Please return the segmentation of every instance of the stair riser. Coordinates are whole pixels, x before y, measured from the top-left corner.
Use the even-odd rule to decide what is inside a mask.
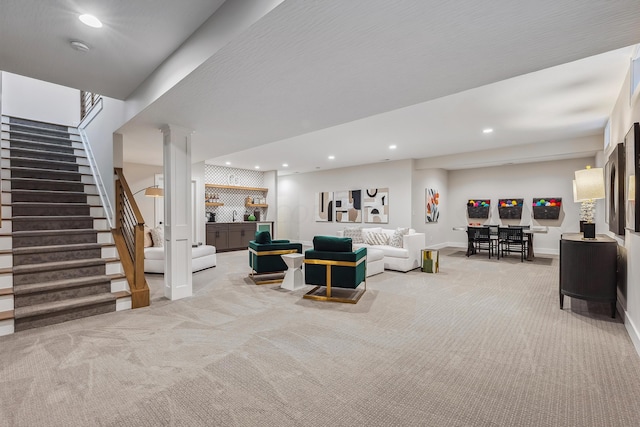
[[[9,128],[10,139],[17,139],[58,144],[64,145],[70,143],[69,134],[59,133],[48,133],[40,131],[37,129],[16,129],[14,126]]]
[[[26,119],[13,117],[10,117],[9,122],[14,127],[25,128],[20,125],[25,125],[30,127],[36,127],[44,130],[49,129],[51,130],[67,132],[69,128],[66,126],[57,124],[47,123]]]
[[[13,217],[26,216],[83,216],[90,215],[90,208],[88,205],[76,206],[65,205],[52,207],[53,206],[43,205],[32,204],[28,205],[12,205]]]
[[[21,192],[17,190],[13,190],[11,196],[12,203],[19,202],[30,202],[53,203],[87,203],[87,196],[84,194],[69,194],[29,192]]]
[[[71,152],[67,154],[65,153],[56,152],[40,150],[24,150],[12,148],[11,150],[5,150],[10,152],[10,156],[12,160],[24,158],[38,159],[56,161],[71,162],[75,162],[77,157],[73,153],[73,149],[70,149]]]
[[[40,253],[26,254],[19,254],[13,255],[13,265],[16,266],[34,264],[44,263],[48,262],[67,261],[83,259],[90,259],[101,258],[101,248],[96,248],[94,249],[72,250]]]
[[[14,329],[17,332],[33,328],[41,327],[64,322],[67,321],[116,311],[116,304],[115,300],[110,302],[90,306],[80,309],[68,310],[20,319],[15,319]]]
[[[82,176],[79,172],[63,171],[45,171],[30,169],[25,170],[11,170],[10,178],[25,178],[49,180],[79,181],[78,182],[82,181]]]
[[[30,306],[31,305],[62,300],[77,297],[101,294],[110,292],[111,285],[108,281],[104,283],[76,287],[62,288],[62,289],[22,295],[15,295],[15,308]]]
[[[89,276],[106,275],[106,269],[104,264],[100,264],[98,265],[75,268],[71,268],[52,271],[37,272],[22,274],[13,274],[13,280],[14,286],[58,280],[79,278]]]
[[[38,246],[57,245],[83,243],[96,243],[98,239],[97,236],[98,233],[94,231],[88,231],[85,233],[73,234],[69,233],[44,236],[13,236],[13,246],[14,248]]]
[[[84,157],[84,147],[81,140],[78,138],[71,138],[71,146],[66,145],[52,144],[45,142],[26,141],[19,138],[10,139],[10,135],[8,131],[2,131],[0,135],[2,139],[1,147],[7,149],[5,148],[16,147],[12,144],[18,143],[23,144],[27,144],[27,148],[49,150],[57,152],[65,152],[71,147],[76,150],[80,150],[79,155]]]
[[[46,221],[24,220],[17,218],[13,218],[13,231],[25,231],[48,230],[84,229],[90,229],[94,228],[94,220],[90,217],[83,219],[50,219]]]
[[[36,180],[22,181],[11,181],[11,187],[12,191],[21,189],[32,190],[55,191],[60,191],[81,192],[85,190],[85,185],[79,182],[77,183],[59,183],[47,181]]]
[[[68,155],[73,156],[77,154],[76,149],[70,146],[62,146],[49,144],[45,143],[46,144],[33,143],[25,141],[19,140],[10,140],[9,146],[13,152],[22,149],[36,150],[51,154],[51,153],[55,153],[57,155]]]
[[[67,171],[75,172],[79,172],[79,164],[70,164],[44,160],[40,161],[16,158],[12,158],[10,164],[11,162],[11,167],[19,167],[39,169]]]

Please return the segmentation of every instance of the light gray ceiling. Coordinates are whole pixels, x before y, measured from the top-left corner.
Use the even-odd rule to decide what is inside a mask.
[[[66,86],[94,92],[117,99],[124,99],[164,60],[174,51],[210,16],[217,10],[224,0],[129,0],[0,0],[0,70],[11,72]],[[99,17],[105,26],[100,29],[91,28],[77,20],[78,14],[90,13]],[[82,53],[70,48],[70,40],[80,40],[91,48],[90,52]]]
[[[612,52],[603,57],[589,57],[640,43],[640,11],[637,0],[599,1],[569,0],[509,0],[444,2],[440,1],[334,0],[316,1],[286,0],[220,50],[121,129],[125,137],[125,161],[161,164],[159,125],[169,123],[193,129],[193,159],[219,164],[230,160],[234,166],[250,168],[259,163],[263,170],[282,169],[281,163],[287,161],[290,173],[354,165],[387,159],[416,158],[599,135],[622,84],[633,48]],[[95,2],[114,17],[126,11],[129,26],[157,24],[158,28],[172,28],[185,3],[164,1],[152,11],[161,15],[149,20],[143,7],[126,7],[123,2]],[[220,3],[193,1],[196,11],[182,33],[165,33],[173,42],[159,42],[144,38],[140,43],[118,44],[124,56],[134,57],[165,44],[177,47]],[[16,51],[15,47],[0,49],[0,69],[39,78],[34,71],[47,66],[47,59],[30,58],[29,64],[8,68],[3,54]],[[106,66],[122,80],[126,95],[140,83],[140,75],[130,76],[127,66]],[[66,63],[65,70],[52,70],[46,79],[60,84],[63,78],[75,81],[77,70]],[[104,64],[119,60],[116,55],[96,49]],[[96,87],[103,79],[81,72],[89,87]],[[20,45],[20,28],[10,30],[12,44]],[[37,31],[38,38],[53,37],[53,29]],[[117,35],[107,34],[101,43],[112,45]],[[486,136],[480,132],[485,125],[495,128],[494,134]],[[147,74],[161,62],[148,59]],[[37,10],[41,2],[24,1]],[[396,143],[399,149],[391,153],[387,146]],[[0,38],[7,18],[1,18]],[[335,161],[327,162],[328,154],[336,155]]]

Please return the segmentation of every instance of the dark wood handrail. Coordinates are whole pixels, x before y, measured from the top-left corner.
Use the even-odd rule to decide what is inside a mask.
[[[115,168],[115,181],[116,197],[114,238],[131,291],[132,301],[132,308],[144,307],[149,305],[149,289],[144,274],[144,220],[137,205],[121,168]]]

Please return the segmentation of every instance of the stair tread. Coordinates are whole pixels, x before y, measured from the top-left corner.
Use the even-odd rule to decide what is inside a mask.
[[[96,275],[94,276],[88,276],[70,279],[63,279],[45,282],[41,282],[30,284],[22,284],[14,285],[14,294],[18,296],[62,288],[69,288],[95,284],[106,283],[112,280],[108,275]]]
[[[0,291],[0,296],[12,295],[13,293],[13,288],[1,288]]]
[[[74,142],[82,145],[82,141],[76,140],[68,140],[72,142],[72,145],[62,145],[44,141],[39,141],[27,140],[19,138],[4,138],[3,136],[2,140],[10,143],[13,142],[21,142],[31,144],[47,146],[52,147],[58,147],[84,150],[84,147],[80,147],[74,148],[73,145]],[[7,147],[5,148],[9,149],[12,147]]]
[[[26,189],[14,189],[9,192],[14,193],[18,193],[41,194],[49,194],[70,195],[86,195],[86,192],[76,191],[53,190]]]
[[[34,162],[38,163],[52,163],[68,165],[73,166],[83,166],[82,164],[75,162],[70,162],[62,160],[54,159],[46,159],[27,157],[20,157],[18,158],[14,158],[17,160]]]
[[[78,206],[89,206],[89,204],[87,203],[64,202],[36,202],[32,201],[30,202],[12,202],[11,206],[12,205],[44,205],[65,206],[71,205]]]
[[[91,173],[85,173],[77,171],[62,170],[54,169],[35,168],[29,167],[16,166],[12,166],[6,169],[21,171],[36,171],[42,173],[58,173],[75,174],[92,176]],[[59,180],[53,180],[49,178],[46,178],[42,180],[55,181]],[[28,179],[36,180],[41,178],[23,178]],[[70,181],[68,182],[81,183],[81,181]],[[77,164],[75,165],[82,166]]]
[[[60,156],[64,156],[72,158],[86,158],[86,155],[80,155],[76,153],[67,153],[51,150],[47,150],[37,149],[25,147],[5,147],[2,149],[12,152],[16,152],[19,151],[38,154],[43,154],[43,153]],[[41,144],[33,141],[20,141],[23,142],[28,143]],[[12,153],[10,158],[18,158]],[[66,146],[62,148],[69,148],[73,151],[73,147],[66,147]],[[57,146],[54,144],[46,144],[52,146]],[[19,157],[20,159],[25,158],[23,157]],[[18,141],[14,140],[9,140],[12,141]],[[46,158],[42,160],[47,160]]]
[[[15,255],[37,253],[41,253],[62,251],[66,251],[86,249],[92,249],[101,248],[105,246],[105,244],[97,243],[79,243],[75,244],[66,244],[56,245],[42,246],[38,246],[15,248],[11,252]]]
[[[10,310],[6,311],[0,312],[0,321],[11,319],[15,318],[14,317],[14,312],[13,310]]]
[[[19,319],[48,313],[77,308],[84,306],[97,304],[111,301],[115,301],[116,297],[111,293],[104,293],[95,295],[73,298],[57,301],[38,304],[23,307],[19,307],[14,310],[14,315],[15,319]]]
[[[1,233],[0,237],[5,236],[18,236],[22,237],[27,236],[38,236],[60,234],[81,234],[91,232],[101,233],[106,232],[111,232],[111,230],[98,230],[91,228],[86,229],[65,229],[43,230],[38,230],[18,231],[11,233]]]
[[[16,177],[12,177],[14,178],[7,178],[3,180],[11,181],[26,182],[26,181],[49,182],[59,184],[75,184],[92,185],[96,185],[94,184],[89,184],[83,183],[79,181],[59,180],[48,179],[28,178]]]
[[[4,131],[9,133],[25,135],[39,137],[48,138],[58,140],[62,142],[73,141],[68,137],[71,135],[76,135],[68,132],[61,131],[57,131],[53,129],[41,128],[35,128],[35,127],[31,129],[45,130],[48,132],[53,132],[57,134],[48,134],[28,131],[20,129],[11,129]],[[10,126],[16,126],[15,124],[11,124]],[[18,126],[22,125],[17,125]]]
[[[88,215],[69,215],[65,216],[21,216],[2,220],[28,220],[26,221],[33,220],[45,221],[68,220],[96,219],[107,219],[103,216],[100,217]],[[97,204],[92,206],[98,206]]]
[[[111,293],[118,299],[127,297],[131,296],[131,293],[128,291],[119,291]]]
[[[77,131],[77,128],[68,126],[64,126],[67,130],[56,129],[28,124],[12,122],[2,122],[10,126],[25,127],[33,129],[45,130],[58,133],[67,133],[75,135],[78,135],[78,133],[69,131],[73,130]],[[33,123],[40,123],[48,125],[54,123],[48,123],[36,121],[37,120],[23,119],[29,121]],[[9,116],[4,116],[7,117]]]
[[[50,271],[66,269],[77,268],[85,266],[102,265],[106,264],[108,260],[101,258],[89,258],[87,259],[61,261],[57,261],[42,263],[21,265],[12,267],[12,271],[14,275],[26,274],[45,271]]]

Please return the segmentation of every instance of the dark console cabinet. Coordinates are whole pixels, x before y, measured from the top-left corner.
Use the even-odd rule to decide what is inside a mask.
[[[611,315],[615,318],[617,295],[617,241],[605,235],[599,235],[593,240],[583,240],[581,234],[563,234],[560,241],[560,275],[559,292],[560,306],[562,310],[565,296],[587,300],[607,302],[611,304]]]
[[[236,223],[206,223],[206,244],[215,246],[217,252],[236,250],[243,249],[247,249],[249,242],[254,239],[256,230],[256,223],[252,222],[240,222]]]

